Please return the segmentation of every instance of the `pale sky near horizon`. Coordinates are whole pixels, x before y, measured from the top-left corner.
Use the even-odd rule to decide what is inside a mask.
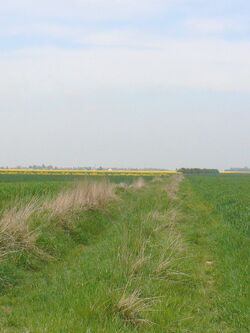
[[[8,0],[0,5],[0,166],[47,164],[58,166],[148,167],[167,168],[192,167],[211,167],[222,168],[250,166],[250,2],[246,0],[125,0],[42,0]]]

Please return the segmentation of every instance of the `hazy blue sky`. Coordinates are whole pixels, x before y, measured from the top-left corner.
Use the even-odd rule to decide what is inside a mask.
[[[250,166],[250,0],[97,0],[9,0],[1,3],[0,11],[0,166],[39,164],[43,163],[64,166],[156,167],[173,168],[184,166],[212,167],[225,168],[232,166]]]

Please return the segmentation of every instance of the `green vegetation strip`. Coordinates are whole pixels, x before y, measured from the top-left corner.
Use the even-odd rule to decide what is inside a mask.
[[[249,286],[250,266],[250,241],[249,237],[250,223],[250,176],[221,176],[216,177],[202,177],[198,176],[190,177],[185,189],[189,194],[185,201],[187,202],[186,212],[189,216],[193,216],[193,220],[191,224],[185,226],[184,231],[188,238],[189,243],[193,245],[193,250],[200,252],[201,259],[206,265],[205,274],[207,282],[204,288],[210,300],[209,304],[209,309],[204,310],[202,315],[207,316],[211,313],[210,323],[205,332],[249,332],[250,322],[250,290]],[[208,311],[211,307],[213,311]]]
[[[138,183],[134,186],[129,186],[124,183],[116,189],[117,199],[108,203],[102,208],[95,208],[76,212],[70,215],[71,223],[59,223],[60,219],[56,216],[54,223],[46,223],[45,215],[36,221],[42,228],[38,246],[52,257],[43,259],[24,253],[19,257],[10,258],[1,264],[3,276],[8,276],[10,286],[3,286],[0,302],[1,311],[0,326],[2,332],[143,332],[147,333],[154,332],[248,332],[248,314],[249,304],[247,292],[249,241],[241,227],[234,227],[237,223],[227,223],[228,216],[224,208],[219,209],[213,197],[218,188],[211,181],[220,177],[189,177],[184,180],[175,176],[167,178]],[[229,187],[237,186],[224,177],[229,183],[223,193],[226,198]],[[245,188],[245,197],[247,192],[245,182],[239,186]],[[60,185],[54,191],[59,191]]]

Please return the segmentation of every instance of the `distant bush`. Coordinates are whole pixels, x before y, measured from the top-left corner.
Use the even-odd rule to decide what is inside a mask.
[[[185,174],[210,174],[215,175],[219,174],[219,170],[217,169],[208,169],[192,168],[180,168],[182,169],[178,169],[177,171],[182,173]]]

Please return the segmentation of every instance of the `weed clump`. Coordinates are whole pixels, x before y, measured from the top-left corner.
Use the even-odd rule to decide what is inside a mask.
[[[149,311],[149,310],[156,300],[156,298],[145,298],[141,297],[141,293],[139,289],[135,289],[132,293],[127,293],[125,289],[117,305],[117,310],[120,315],[125,321],[130,323],[134,325],[148,324],[152,324],[152,322],[144,317],[143,314],[145,311]]]

